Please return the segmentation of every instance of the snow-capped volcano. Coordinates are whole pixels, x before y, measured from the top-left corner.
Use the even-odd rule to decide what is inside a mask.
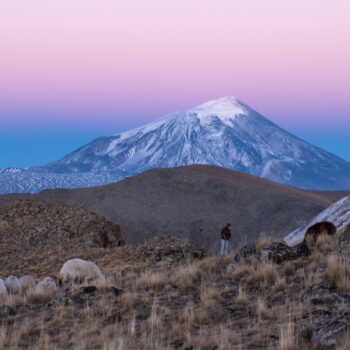
[[[46,188],[91,186],[116,181],[152,168],[167,167],[195,164],[209,164],[237,170],[263,177],[286,184],[304,188],[323,189],[350,189],[350,163],[305,142],[280,128],[245,104],[230,96],[207,102],[187,111],[173,113],[142,127],[108,137],[99,138],[63,158],[44,167],[32,169],[11,175],[7,174],[6,184],[0,174],[0,192],[36,191]],[[18,177],[22,177],[21,186],[16,185]],[[29,178],[24,185],[23,178]]]

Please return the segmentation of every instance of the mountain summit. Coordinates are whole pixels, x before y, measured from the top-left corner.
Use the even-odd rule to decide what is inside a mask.
[[[285,131],[236,98],[230,96],[207,102],[187,111],[176,112],[144,126],[108,137],[99,138],[59,160],[40,168],[34,168],[20,172],[0,174],[0,193],[29,191],[34,192],[47,188],[64,187],[71,188],[92,186],[115,181],[153,168],[172,167],[195,164],[204,164],[215,165],[263,177],[278,182],[302,188],[330,190],[331,189],[350,189],[350,163],[317,147],[313,146]],[[22,179],[20,184],[18,179]]]
[[[194,114],[204,123],[210,123],[213,118],[218,118],[224,122],[231,124],[231,122],[236,116],[241,115],[246,115],[247,112],[243,105],[240,101],[235,98],[231,96],[229,96],[216,100],[210,101],[202,104],[196,107],[189,111],[189,113]]]

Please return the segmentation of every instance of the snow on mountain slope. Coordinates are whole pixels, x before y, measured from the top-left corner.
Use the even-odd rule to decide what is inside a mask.
[[[336,227],[339,232],[347,228],[348,225],[350,225],[350,196],[347,196],[338,201],[315,217],[312,221],[295,230],[286,236],[284,240],[287,244],[292,246],[297,244],[303,241],[306,232],[309,227],[319,222],[326,221],[333,223]]]
[[[1,174],[10,173],[15,173],[20,172],[24,169],[16,168],[7,168],[3,169],[0,169],[0,174],[3,173]]]
[[[33,168],[4,179],[3,174],[0,174],[0,192],[21,192],[25,191],[35,192],[44,188],[66,187],[70,188],[91,186],[110,182],[154,168],[198,164],[210,164],[237,170],[270,179],[282,183],[303,188],[324,189],[350,189],[350,163],[307,143],[285,131],[255,111],[247,105],[232,97],[225,97],[220,99],[207,102],[190,110],[171,114],[151,123],[133,130],[98,139],[57,161],[40,168]]]

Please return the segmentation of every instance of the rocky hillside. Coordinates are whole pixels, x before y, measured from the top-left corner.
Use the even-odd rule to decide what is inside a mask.
[[[259,241],[241,249],[237,254],[226,257],[204,257],[203,251],[194,247],[192,243],[173,237],[158,238],[144,245],[132,247],[116,247],[95,259],[108,279],[106,286],[69,286],[62,289],[50,302],[11,297],[0,308],[1,323],[0,349],[132,349],[158,350],[163,349],[194,350],[231,349],[264,350],[316,350],[328,349],[345,350],[350,348],[350,339],[347,334],[350,330],[350,270],[348,262],[350,255],[350,228],[341,234],[330,236],[321,234],[314,245],[303,245],[291,248],[279,242]],[[23,271],[19,268],[12,272],[18,275]],[[57,271],[53,267],[52,274]]]
[[[120,227],[95,214],[89,212],[82,208],[63,205],[50,204],[31,199],[21,199],[0,207],[0,275],[7,275],[14,271],[19,270],[30,274],[45,265],[50,270],[59,266],[68,257],[83,254],[88,249],[94,249],[109,248],[117,246],[121,243]]]
[[[235,246],[256,240],[261,233],[280,238],[309,220],[337,200],[345,195],[344,193],[312,192],[304,191],[282,185],[253,176],[213,166],[198,165],[168,169],[156,169],[111,185],[79,190],[60,190],[44,191],[36,197],[51,202],[82,206],[105,217],[109,220],[121,225],[123,229],[123,238],[129,243],[140,243],[156,235],[175,234],[189,239],[217,252],[219,232],[227,222],[233,223],[233,242]]]

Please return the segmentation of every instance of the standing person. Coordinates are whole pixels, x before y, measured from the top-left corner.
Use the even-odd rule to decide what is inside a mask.
[[[222,230],[221,233],[221,255],[228,255],[229,251],[229,241],[231,237],[231,230],[232,226],[229,222]]]

